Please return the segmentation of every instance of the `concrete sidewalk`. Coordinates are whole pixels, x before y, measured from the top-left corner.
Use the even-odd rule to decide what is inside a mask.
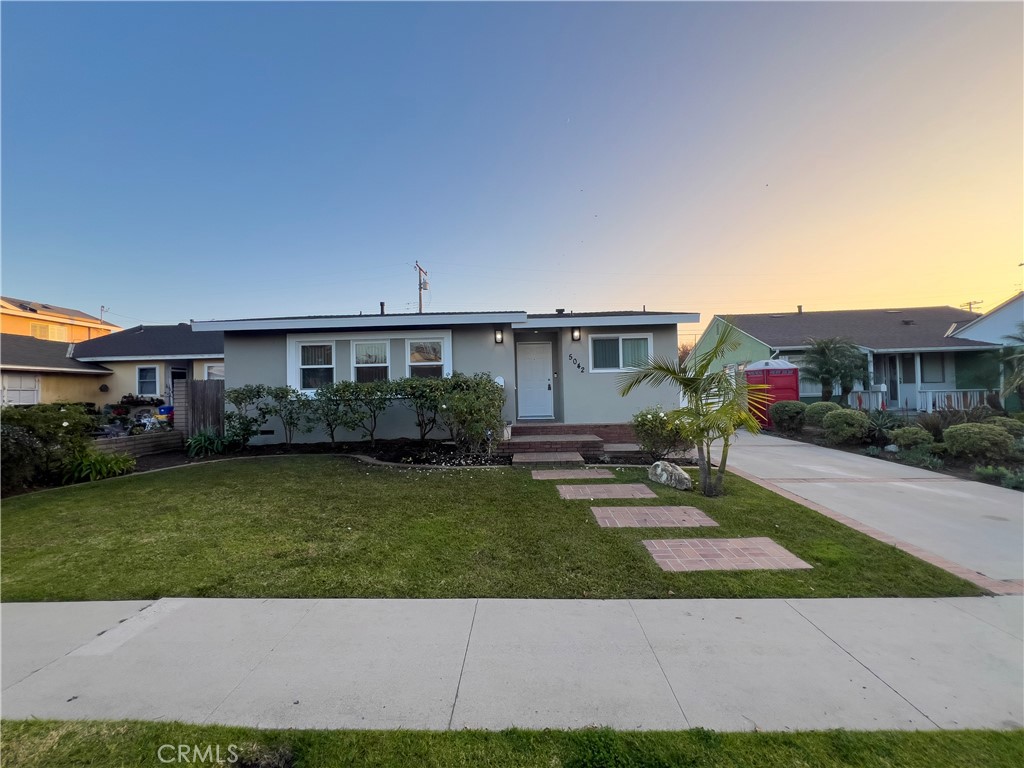
[[[980,583],[991,591],[1021,594],[1024,577],[1024,494],[983,483],[960,480],[950,476],[833,449],[772,436],[742,433],[730,450],[727,468],[756,480],[765,481],[802,500],[826,508],[951,563],[1005,585]]]
[[[165,599],[154,602],[2,604],[3,718],[132,718],[290,728],[448,729],[563,728],[604,725],[622,729],[678,729],[699,726],[716,730],[1014,728],[1024,724],[1024,599],[1017,597],[936,599],[571,601],[557,600],[279,600]]]

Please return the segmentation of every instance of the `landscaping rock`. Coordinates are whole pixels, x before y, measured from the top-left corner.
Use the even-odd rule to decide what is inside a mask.
[[[883,450],[890,453],[898,453],[900,449],[897,445],[893,444],[885,446]]]
[[[652,465],[649,471],[649,479],[662,484],[681,490],[692,490],[692,482],[688,474],[677,465],[666,461],[658,461]]]

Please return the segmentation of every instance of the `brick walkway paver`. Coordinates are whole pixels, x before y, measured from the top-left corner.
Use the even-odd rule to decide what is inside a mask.
[[[656,494],[643,484],[612,484],[590,485],[580,484],[576,485],[556,485],[560,498],[574,500],[580,500],[630,498],[656,498]]]
[[[614,474],[610,470],[604,469],[558,469],[554,470],[532,470],[532,478],[536,480],[558,480],[581,479],[610,479],[614,478]]]
[[[680,506],[638,506],[634,507],[592,507],[591,511],[600,527],[684,527],[717,526],[719,525],[702,511],[694,507]]]
[[[751,538],[644,540],[644,544],[662,570],[680,572],[715,570],[800,569],[808,569],[812,567],[767,537]]]

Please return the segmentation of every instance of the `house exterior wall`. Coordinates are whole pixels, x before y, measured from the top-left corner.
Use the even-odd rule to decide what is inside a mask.
[[[2,374],[3,402],[8,403],[7,388],[10,383],[31,377],[34,381],[39,403],[70,402],[89,402],[101,404],[105,395],[99,391],[100,385],[109,380],[110,376],[83,374],[67,374],[13,370],[4,370]]]
[[[561,376],[564,412],[563,421],[567,424],[608,423],[622,423],[630,421],[634,413],[646,407],[679,408],[679,390],[670,386],[653,387],[646,385],[639,387],[624,398],[619,393],[621,374],[612,372],[592,372],[590,336],[595,335],[623,335],[652,334],[653,339],[652,353],[654,357],[675,360],[678,354],[676,328],[672,326],[635,326],[592,329],[582,328],[580,342],[571,341],[571,329],[561,329],[559,333]],[[587,370],[581,371],[568,359],[570,355],[584,364]]]
[[[757,361],[771,358],[771,349],[768,345],[736,329],[735,337],[739,344],[738,348],[734,351],[728,352],[722,357],[722,365],[744,365]],[[715,317],[691,351],[691,355],[698,355],[706,352],[712,348],[727,325],[721,317]]]
[[[0,333],[28,336],[33,336],[32,325],[54,326],[65,329],[65,339],[46,337],[51,340],[75,343],[107,335],[120,328],[79,323],[69,319],[52,316],[32,314],[25,315],[4,310],[0,316]]]
[[[513,421],[516,416],[516,389],[515,340],[511,326],[503,326],[503,341],[500,345],[494,341],[494,327],[476,327],[454,328],[452,332],[453,360],[453,370],[468,374],[483,372],[503,379],[506,398],[503,410],[503,415],[506,421]]]
[[[1020,324],[1024,319],[1024,293],[1018,296],[991,311],[954,335],[961,338],[1003,345],[1007,344],[1005,336],[1018,333]]]

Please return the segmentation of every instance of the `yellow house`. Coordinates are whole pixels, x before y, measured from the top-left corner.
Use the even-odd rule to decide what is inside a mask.
[[[120,330],[120,327],[78,310],[8,297],[0,297],[0,333],[12,335],[28,336],[43,340],[73,343],[101,337]]]
[[[78,361],[68,356],[70,347],[68,343],[42,340],[27,336],[3,333],[0,337],[0,378],[3,405],[27,405],[62,401],[100,403],[105,395],[102,388],[112,375],[112,370],[95,363]]]
[[[108,388],[99,401],[99,405],[120,403],[123,397],[133,395],[137,398],[158,398],[173,406],[173,386],[176,381],[224,379],[223,332],[193,331],[188,323],[175,325],[140,325],[98,338],[72,345],[71,354],[77,361],[101,365],[110,371],[109,379],[105,382]]]

